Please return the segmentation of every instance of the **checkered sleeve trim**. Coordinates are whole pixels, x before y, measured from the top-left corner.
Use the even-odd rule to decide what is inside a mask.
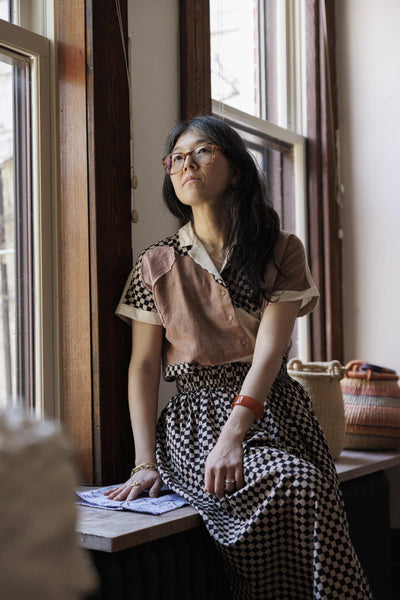
[[[161,319],[158,313],[151,311],[147,311],[136,308],[131,305],[127,305],[120,302],[115,313],[127,322],[131,322],[131,320],[141,321],[140,322],[158,325],[162,325]]]
[[[124,320],[129,322],[132,319],[148,323],[157,324],[161,324],[161,319],[158,313],[152,292],[145,285],[142,278],[141,269],[142,261],[145,251],[139,257],[134,268],[129,276],[116,311],[116,314]]]

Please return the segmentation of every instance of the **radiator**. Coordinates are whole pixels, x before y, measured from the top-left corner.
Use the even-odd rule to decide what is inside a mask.
[[[96,551],[92,552],[93,561],[101,580],[101,592],[85,600],[230,600],[230,595],[227,589],[222,565],[214,544],[202,526],[192,530],[173,535],[162,539],[113,554]],[[388,481],[383,471],[346,482],[341,485],[350,527],[350,534],[354,545],[374,593],[374,600],[389,600],[391,571]]]
[[[350,534],[352,541],[373,591],[374,600],[389,600],[391,596],[391,551],[389,497],[389,486],[385,472],[381,471],[346,482],[341,485],[349,522]]]
[[[101,580],[101,592],[96,596],[92,596],[89,600],[132,600],[136,599],[149,600],[230,600],[224,576],[223,568],[214,544],[203,527],[198,528],[113,554],[92,551],[93,561]]]

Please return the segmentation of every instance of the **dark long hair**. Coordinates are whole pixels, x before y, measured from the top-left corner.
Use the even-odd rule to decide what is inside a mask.
[[[224,246],[230,249],[229,260],[229,268],[231,276],[245,279],[249,283],[252,290],[253,300],[257,303],[264,299],[270,300],[272,292],[265,283],[265,271],[267,263],[275,261],[273,251],[279,235],[280,226],[279,217],[268,198],[266,184],[255,162],[238,133],[224,121],[212,116],[197,116],[191,120],[179,123],[171,131],[167,141],[166,154],[171,153],[179,137],[188,130],[202,131],[214,143],[218,145],[229,162],[235,174],[235,183],[227,190],[226,205],[226,224],[227,238]],[[192,220],[192,208],[180,202],[175,193],[170,176],[166,174],[164,179],[163,190],[164,201],[172,214],[180,219],[182,225]]]

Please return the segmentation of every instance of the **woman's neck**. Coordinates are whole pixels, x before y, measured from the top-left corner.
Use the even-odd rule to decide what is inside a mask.
[[[226,240],[225,223],[222,214],[217,214],[213,211],[193,211],[193,227],[196,235],[202,243],[209,254],[217,256],[222,252],[225,246]]]

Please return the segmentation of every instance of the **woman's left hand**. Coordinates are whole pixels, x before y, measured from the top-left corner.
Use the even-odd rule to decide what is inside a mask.
[[[110,499],[117,501],[134,501],[144,490],[149,490],[149,497],[158,497],[161,488],[163,484],[158,472],[151,469],[146,469],[134,474],[125,483],[107,490],[102,493]]]
[[[205,467],[205,490],[207,493],[214,494],[219,498],[223,498],[225,493],[231,494],[244,486],[243,469],[243,453],[241,441],[229,437],[222,432],[216,444],[206,460]]]

